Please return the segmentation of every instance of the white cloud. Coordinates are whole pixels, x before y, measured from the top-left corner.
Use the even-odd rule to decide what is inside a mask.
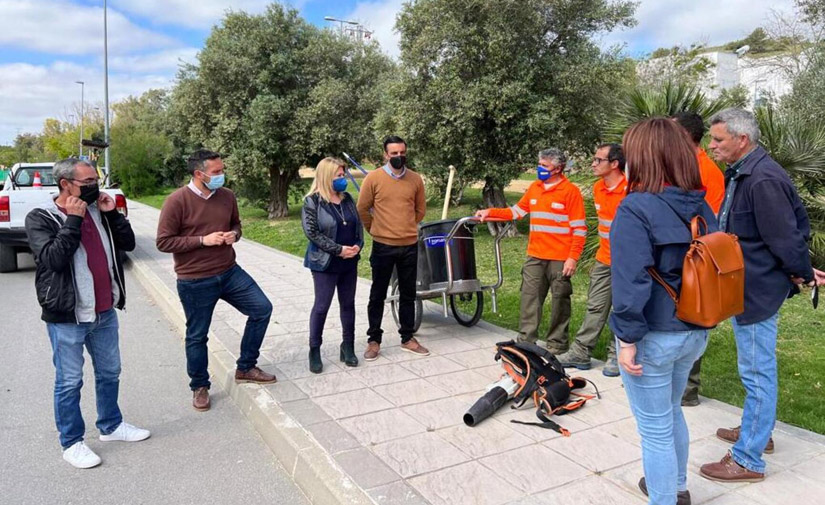
[[[742,38],[759,26],[764,26],[769,23],[770,9],[793,12],[794,0],[694,0],[690,2],[675,2],[667,0],[642,0],[636,12],[637,25],[630,30],[614,32],[604,37],[603,46],[619,43],[627,43],[629,52],[635,56],[642,52],[648,52],[659,47],[670,47],[676,45],[687,46],[696,42],[715,45]]]
[[[0,0],[0,46],[15,47],[27,50],[63,55],[76,55],[101,54],[103,50],[103,7],[82,6],[63,0]],[[108,26],[109,50],[111,54],[127,54],[141,49],[170,47],[178,44],[172,38],[137,26],[120,13],[110,8],[108,12]]]
[[[0,145],[10,145],[18,132],[39,132],[46,118],[53,117],[65,119],[67,111],[80,102],[80,86],[74,81],[85,80],[85,102],[87,107],[101,105],[104,99],[102,68],[63,62],[56,62],[49,65],[33,65],[25,63],[16,63],[0,65],[0,114]],[[161,73],[144,75],[112,72],[109,80],[110,104],[131,95],[139,95],[151,88],[170,87],[173,82],[173,75]]]
[[[176,71],[181,63],[196,63],[196,56],[200,49],[192,48],[183,48],[179,49],[171,49],[147,54],[127,56],[120,56],[109,59],[109,68],[114,71],[120,71],[134,73],[144,73],[168,71]]]
[[[151,20],[163,24],[183,26],[191,28],[207,30],[224,16],[227,11],[242,11],[252,14],[262,13],[273,0],[139,0],[114,0],[114,4],[125,11]],[[306,0],[290,1],[290,5],[298,9],[304,4]]]
[[[372,38],[378,41],[384,51],[393,58],[397,58],[400,54],[400,36],[394,29],[396,18],[405,0],[385,0],[372,2],[359,2],[351,13],[347,15],[345,19],[359,21],[369,30],[374,32]]]

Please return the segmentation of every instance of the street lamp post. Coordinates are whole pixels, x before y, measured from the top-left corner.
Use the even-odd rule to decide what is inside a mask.
[[[104,140],[107,145],[104,151],[104,160],[107,172],[111,174],[111,168],[109,162],[109,132],[110,128],[109,119],[109,105],[108,82],[108,47],[107,24],[107,0],[104,0]]]
[[[364,28],[359,22],[355,21],[338,19],[331,16],[325,16],[324,20],[331,22],[335,22],[339,23],[339,30],[342,35],[349,35],[356,40],[360,40],[365,37],[369,37],[372,33]],[[356,28],[345,28],[345,25],[354,25]]]
[[[81,100],[80,123],[80,131],[79,152],[79,156],[83,155],[82,145],[84,122],[84,112],[85,90],[85,81],[76,81],[74,82],[81,85]]]

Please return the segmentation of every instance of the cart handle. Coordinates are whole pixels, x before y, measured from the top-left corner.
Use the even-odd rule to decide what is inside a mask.
[[[512,220],[510,219],[498,218],[493,218],[489,217],[482,220],[482,219],[475,216],[470,216],[470,218],[478,222],[486,223],[488,222],[499,223],[512,222]]]

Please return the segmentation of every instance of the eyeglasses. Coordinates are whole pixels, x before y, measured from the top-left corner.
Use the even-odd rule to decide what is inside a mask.
[[[593,164],[599,164],[606,161],[611,161],[607,158],[594,157],[592,161]]]
[[[68,180],[76,182],[83,186],[88,185],[99,183],[100,178],[94,177],[96,178],[89,178],[81,180],[73,179],[68,179]]]

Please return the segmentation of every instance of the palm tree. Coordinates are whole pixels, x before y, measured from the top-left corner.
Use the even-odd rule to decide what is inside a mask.
[[[755,113],[762,135],[760,143],[766,150],[788,173],[796,185],[808,213],[812,231],[812,240],[810,245],[812,261],[816,267],[825,267],[825,122],[801,117],[791,112],[779,113],[770,105],[756,109]]]
[[[790,175],[797,187],[801,198],[808,212],[812,230],[811,250],[812,262],[819,267],[825,267],[825,121],[804,118],[792,112],[778,113],[771,105],[758,108],[755,113],[762,135],[760,143],[766,150]],[[632,90],[617,108],[615,113],[608,121],[604,136],[608,141],[621,142],[623,134],[629,126],[642,119],[654,116],[669,117],[684,111],[696,112],[706,120],[722,109],[736,105],[727,93],[715,99],[708,98],[698,87],[683,83],[668,82],[660,88],[638,87]],[[587,253],[592,253],[596,244],[588,243]]]
[[[608,141],[621,142],[624,132],[633,124],[645,118],[657,116],[670,117],[685,111],[697,113],[706,120],[715,113],[733,104],[726,94],[711,100],[696,86],[684,83],[667,82],[661,87],[635,87],[619,105],[614,114],[608,121],[604,136]]]

